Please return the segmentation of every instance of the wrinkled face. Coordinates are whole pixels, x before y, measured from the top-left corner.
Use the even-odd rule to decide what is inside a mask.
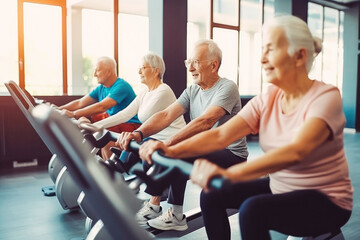
[[[156,75],[157,74],[154,68],[151,67],[148,63],[144,62],[139,66],[139,72],[138,72],[140,76],[141,83],[148,84],[150,80],[154,78]]]
[[[111,75],[111,71],[106,65],[101,62],[97,63],[94,73],[95,78],[96,77],[99,84],[106,84],[107,81]]]
[[[208,58],[208,46],[206,45],[200,45],[195,48],[191,56],[192,57],[187,60],[187,67],[189,72],[191,73],[194,83],[200,85],[205,82],[206,82],[206,80],[210,75],[214,74],[211,68],[211,62],[212,60]]]
[[[295,64],[294,57],[290,56],[288,52],[289,43],[286,37],[285,32],[282,28],[278,27],[271,27],[264,31],[263,34],[262,55],[261,62],[262,66],[266,79],[270,83],[276,83],[279,81],[286,80],[286,77],[293,72],[295,68]]]

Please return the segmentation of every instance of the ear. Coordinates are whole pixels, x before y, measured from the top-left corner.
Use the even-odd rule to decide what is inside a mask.
[[[219,67],[219,63],[218,60],[215,60],[211,62],[211,68],[213,72],[217,72]]]
[[[298,66],[306,65],[307,55],[308,54],[306,49],[302,48],[300,49],[295,53],[295,56],[296,66],[300,67]]]
[[[155,74],[156,76],[160,76],[160,69],[159,68],[155,68]]]

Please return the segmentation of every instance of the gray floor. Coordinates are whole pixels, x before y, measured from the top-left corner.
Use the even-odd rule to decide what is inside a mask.
[[[84,226],[85,218],[83,214],[78,211],[73,211],[63,210],[55,197],[45,197],[40,189],[44,186],[53,185],[47,173],[47,169],[18,169],[15,171],[0,172],[0,240],[46,239],[59,240],[73,240],[82,239],[86,237]],[[345,137],[345,148],[349,163],[352,182],[355,189],[354,198],[354,207],[352,216],[348,223],[342,228],[345,239],[350,240],[356,240],[360,239],[360,168],[360,133],[355,134],[346,130]],[[157,236],[161,239],[185,239],[189,240],[198,239],[206,239],[205,228],[199,228],[201,225],[201,219],[191,223],[192,227],[186,234],[176,232],[166,232]],[[200,189],[189,182],[185,198],[185,203],[184,210],[187,211],[198,206]],[[230,216],[232,232],[232,239],[241,239],[238,226],[237,214]],[[249,142],[250,159],[262,154],[257,142]],[[286,239],[286,236],[275,232],[271,232],[272,238],[276,240],[281,240]],[[147,198],[146,194],[140,194],[140,198]],[[166,209],[166,204],[162,205]]]

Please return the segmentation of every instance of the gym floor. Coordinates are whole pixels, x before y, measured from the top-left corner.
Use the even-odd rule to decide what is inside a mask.
[[[53,185],[53,184],[47,172],[47,167],[41,168],[27,168],[3,171],[0,171],[0,240],[24,240],[41,239],[64,240],[78,240],[86,238],[85,225],[85,217],[81,211],[75,211],[63,210],[55,196],[51,197],[44,196],[41,190],[42,187]],[[347,224],[342,228],[343,234],[346,240],[360,240],[360,179],[360,133],[354,133],[346,128],[345,133],[345,150],[349,162],[350,174],[354,188],[354,206],[352,216]],[[156,236],[161,239],[206,239],[205,229],[201,227],[202,223],[200,219],[192,221],[189,225],[190,229],[184,232],[178,232],[170,231],[162,233]],[[200,189],[189,181],[186,194],[184,212],[199,206],[199,197]],[[241,239],[238,224],[237,213],[230,217],[232,232],[232,239]],[[248,143],[250,158],[254,158],[262,153],[257,142],[252,141]],[[276,232],[271,232],[272,239],[277,240],[284,240],[288,237]],[[144,199],[148,197],[143,192],[138,196]],[[162,203],[165,210],[167,209],[167,205]]]

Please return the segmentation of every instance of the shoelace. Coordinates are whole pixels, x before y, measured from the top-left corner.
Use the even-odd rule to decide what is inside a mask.
[[[145,202],[147,203],[144,203],[144,207],[140,209],[141,210],[137,213],[142,214],[148,212],[149,212],[150,206],[149,207],[149,202]]]
[[[159,220],[171,220],[173,218],[172,209],[173,208],[169,208],[167,212],[163,214],[159,217]]]

